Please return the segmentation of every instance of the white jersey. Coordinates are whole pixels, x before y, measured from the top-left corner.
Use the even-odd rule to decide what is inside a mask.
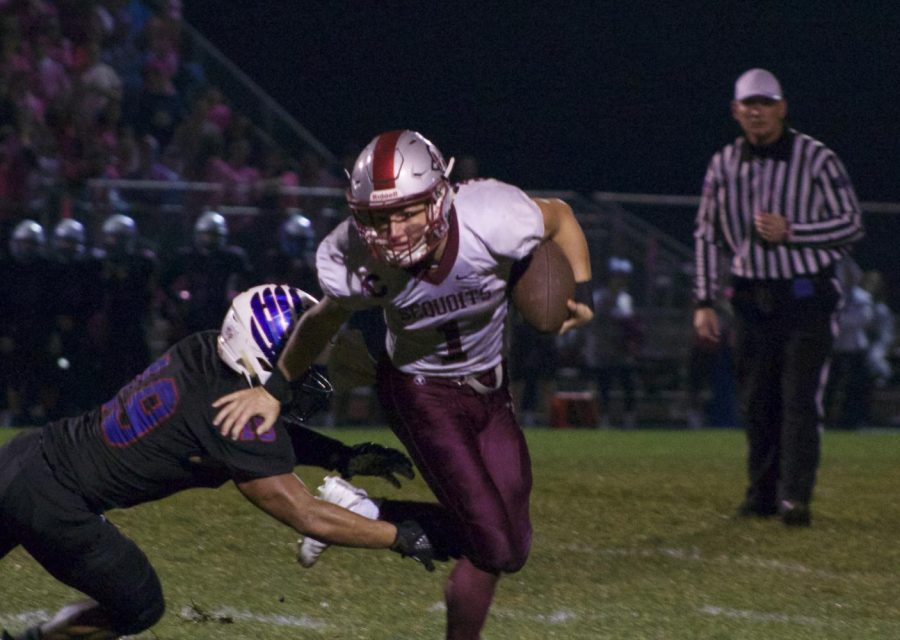
[[[507,284],[512,264],[530,254],[540,242],[545,232],[540,208],[521,189],[493,180],[477,180],[459,185],[454,198],[446,246],[440,264],[425,274],[385,265],[374,258],[348,218],[332,231],[318,247],[316,264],[322,291],[346,308],[356,310],[374,306],[383,307],[387,326],[386,349],[394,365],[406,373],[433,376],[461,376],[493,369],[503,358],[504,326],[507,313]]]

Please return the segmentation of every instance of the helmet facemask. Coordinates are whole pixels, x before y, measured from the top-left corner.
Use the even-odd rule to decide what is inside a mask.
[[[449,213],[453,199],[449,195],[450,190],[449,183],[443,181],[431,193],[427,199],[422,201],[425,205],[425,222],[420,228],[409,226],[407,230],[407,243],[398,245],[392,241],[389,222],[383,222],[383,208],[358,208],[353,210],[353,219],[354,225],[376,259],[392,266],[406,268],[417,264],[433,252],[446,235],[449,228]],[[419,203],[410,202],[405,207]]]

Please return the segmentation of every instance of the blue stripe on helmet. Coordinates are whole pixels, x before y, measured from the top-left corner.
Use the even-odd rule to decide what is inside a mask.
[[[251,333],[258,346],[270,361],[274,360],[281,349],[282,344],[295,316],[295,308],[302,307],[300,295],[292,288],[278,287],[274,289],[267,288],[251,297],[250,305],[254,320],[251,324]]]

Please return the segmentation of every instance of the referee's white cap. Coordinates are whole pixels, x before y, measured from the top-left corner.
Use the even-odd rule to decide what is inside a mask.
[[[762,97],[769,98],[773,100],[779,100],[783,99],[783,93],[778,79],[770,72],[764,69],[758,68],[753,68],[743,73],[736,81],[735,86],[734,99],[739,101],[754,97]]]

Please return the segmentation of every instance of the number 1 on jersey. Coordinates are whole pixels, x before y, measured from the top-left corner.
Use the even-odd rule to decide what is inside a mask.
[[[446,342],[447,350],[447,354],[441,356],[443,363],[455,363],[467,360],[466,352],[462,348],[462,344],[461,335],[458,323],[454,320],[443,323],[435,328],[443,334]]]

